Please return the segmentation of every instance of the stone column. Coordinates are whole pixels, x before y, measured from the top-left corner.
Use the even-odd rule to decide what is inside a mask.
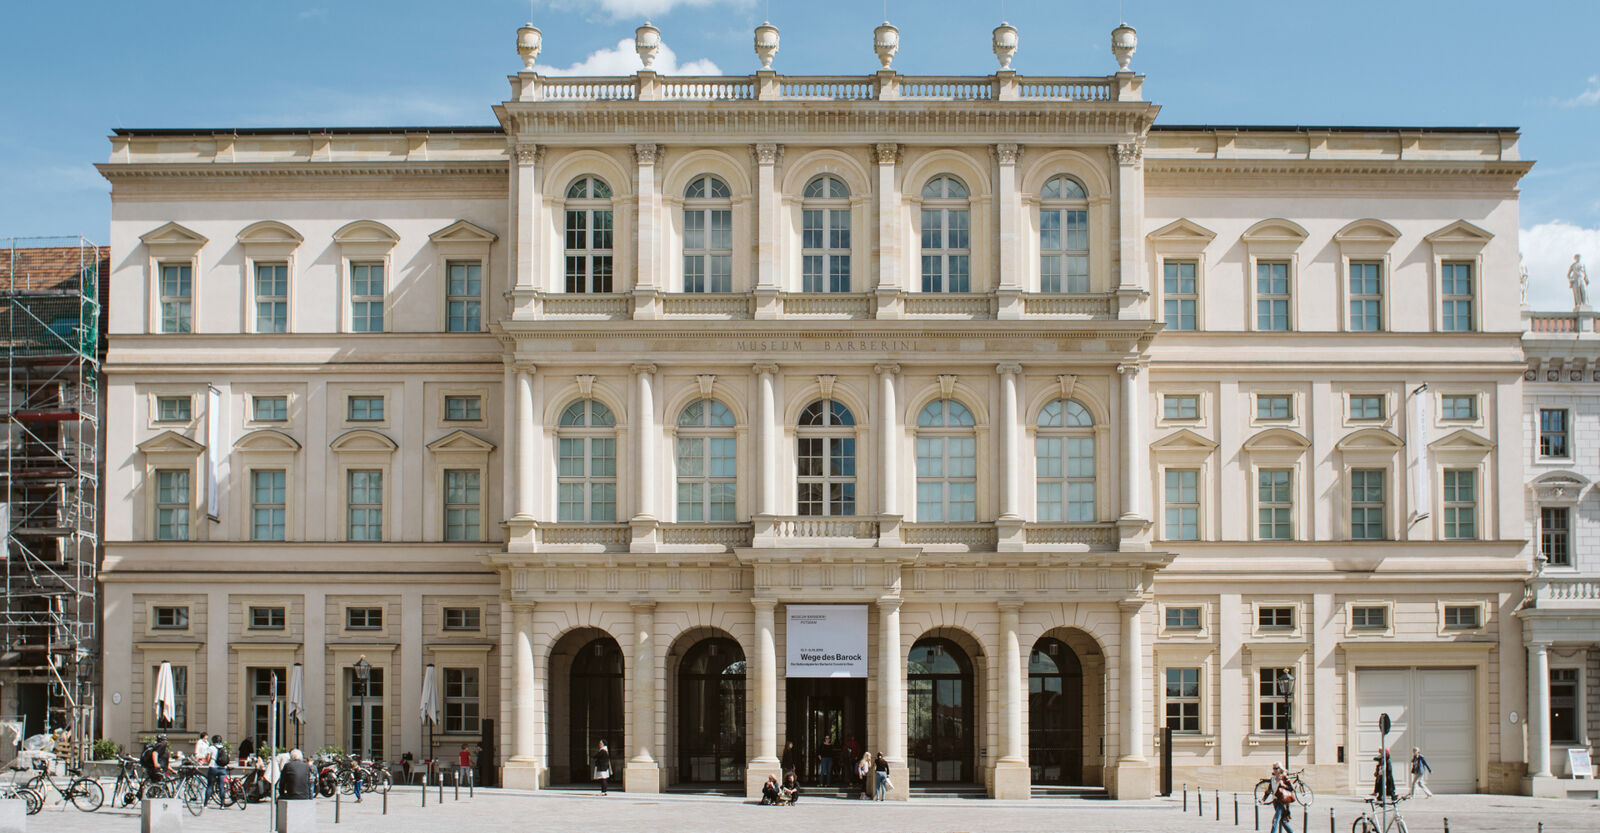
[[[900,491],[900,473],[897,459],[902,430],[896,391],[896,378],[901,370],[898,364],[886,363],[873,366],[879,380],[878,425],[879,490],[878,513],[883,519],[880,525],[880,546],[899,546],[901,542],[899,525],[903,515],[899,505]]]
[[[777,424],[775,392],[775,378],[779,366],[772,364],[761,364],[754,367],[758,374],[756,482],[757,491],[756,514],[777,515],[776,457],[780,434]]]
[[[763,783],[769,775],[780,775],[777,745],[777,664],[775,642],[775,599],[757,598],[752,600],[754,610],[756,647],[755,666],[755,754],[747,768],[747,797],[760,798]]]
[[[637,243],[634,317],[639,318],[659,318],[661,314],[662,272],[658,249],[661,221],[655,175],[655,168],[660,148],[654,143],[637,143],[632,147],[636,166],[637,205],[636,217]]]
[[[518,789],[537,789],[542,785],[544,764],[539,760],[537,747],[539,733],[533,641],[534,623],[534,603],[512,601],[511,606],[514,621],[512,655],[513,681],[511,695],[513,703],[513,730],[511,755],[504,768],[503,786]]]
[[[515,201],[513,221],[515,250],[512,265],[513,273],[509,285],[518,291],[530,291],[544,288],[537,284],[535,242],[541,198],[537,173],[538,162],[542,154],[542,148],[534,144],[515,144],[512,149],[513,163],[511,174],[513,181],[512,197]]]
[[[1142,644],[1142,619],[1145,603],[1142,599],[1130,599],[1120,602],[1122,618],[1120,656],[1120,702],[1117,707],[1121,720],[1115,791],[1117,798],[1149,798],[1154,792],[1152,772],[1144,754],[1146,710],[1144,693],[1145,677]]]
[[[1020,146],[1013,143],[1001,143],[993,146],[992,151],[998,166],[996,190],[999,212],[999,271],[996,294],[998,304],[997,319],[1020,319],[1023,314],[1021,276],[1022,278],[1020,235],[1022,210],[1016,174],[1017,163],[1021,154]]]
[[[758,319],[772,319],[781,317],[778,250],[780,194],[775,179],[775,167],[782,154],[782,146],[771,143],[760,143],[751,146],[751,155],[757,166],[757,278],[754,293],[756,301],[754,317]]]
[[[1139,377],[1141,368],[1136,364],[1124,364],[1117,367],[1121,380],[1121,437],[1118,443],[1121,471],[1121,511],[1118,522],[1121,529],[1122,549],[1147,548],[1141,541],[1148,524],[1142,486],[1150,476],[1147,463],[1147,432],[1141,418]]]
[[[627,735],[632,751],[624,772],[624,790],[630,793],[655,793],[660,791],[660,770],[652,752],[656,739],[656,682],[654,626],[654,601],[636,601],[631,603],[633,614],[633,645],[632,660],[628,667],[632,720]]]
[[[999,450],[997,472],[999,490],[999,513],[996,521],[998,549],[1002,551],[1017,551],[1023,548],[1025,540],[1018,481],[1018,437],[1020,430],[1018,380],[1021,370],[1020,364],[1008,363],[995,366],[1000,378],[1000,395],[998,423]]]
[[[657,452],[655,441],[660,428],[656,423],[654,396],[654,376],[658,368],[653,363],[639,363],[632,366],[636,381],[633,427],[631,441],[636,450],[634,476],[634,514],[630,522],[631,534],[630,552],[653,552],[657,549],[656,532],[660,516],[657,510],[658,485],[656,475]]]
[[[1018,632],[1021,601],[1001,601],[999,605],[1000,616],[1001,680],[1001,724],[1003,731],[1000,758],[995,766],[992,796],[998,799],[1028,799],[1031,793],[1031,777],[1024,740],[1023,716],[1028,704],[1024,694],[1025,672]]]
[[[906,694],[904,686],[904,669],[901,646],[900,619],[901,598],[886,597],[878,600],[880,657],[877,670],[879,727],[877,745],[883,750],[891,771],[891,780],[895,786],[889,797],[898,800],[906,800],[909,796],[906,756]]]
[[[1550,703],[1548,653],[1550,643],[1538,642],[1528,645],[1528,690],[1527,719],[1529,756],[1528,769],[1533,778],[1551,778],[1551,738],[1548,718]]]
[[[877,205],[878,279],[875,291],[876,303],[876,318],[903,318],[903,305],[901,295],[905,288],[901,279],[901,241],[898,221],[901,211],[895,180],[895,168],[900,155],[899,145],[890,141],[874,145],[874,155],[877,166]]]

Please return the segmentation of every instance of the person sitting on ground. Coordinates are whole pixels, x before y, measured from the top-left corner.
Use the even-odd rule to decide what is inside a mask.
[[[780,795],[782,799],[782,803],[791,805],[796,803],[801,794],[801,790],[795,772],[791,771],[785,774],[784,780],[780,788]]]
[[[310,800],[314,798],[314,774],[310,766],[305,762],[303,752],[299,749],[293,749],[289,755],[289,761],[283,766],[279,776],[278,787],[279,797],[286,800]]]
[[[781,803],[780,789],[777,777],[769,774],[762,788],[762,797],[760,801],[760,805],[776,805]]]

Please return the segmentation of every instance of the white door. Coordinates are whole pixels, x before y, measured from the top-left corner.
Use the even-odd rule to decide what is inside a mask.
[[[1380,747],[1379,715],[1389,713],[1392,725],[1387,740],[1392,755],[1397,789],[1404,793],[1409,779],[1409,760],[1412,747],[1420,747],[1433,770],[1428,786],[1438,792],[1468,793],[1476,790],[1475,670],[1467,669],[1404,668],[1400,669],[1358,669],[1356,673],[1357,751],[1354,762],[1357,792],[1371,792],[1375,759]]]

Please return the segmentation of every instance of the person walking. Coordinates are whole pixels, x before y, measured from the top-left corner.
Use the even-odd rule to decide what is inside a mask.
[[[857,762],[855,772],[859,798],[865,800],[872,799],[872,781],[873,763],[870,753],[863,750],[860,758]]]
[[[885,800],[890,786],[890,770],[888,764],[880,752],[874,759],[875,781],[875,789],[874,794],[875,800],[881,801]]]
[[[818,758],[819,786],[830,788],[836,750],[830,735],[826,735],[820,747]]]
[[[458,786],[466,781],[470,777],[472,770],[472,754],[468,746],[463,743],[458,754],[458,767],[456,775],[456,783]]]
[[[1271,803],[1274,808],[1274,814],[1267,833],[1295,833],[1290,826],[1295,798],[1294,792],[1286,773],[1278,764],[1273,763],[1267,799],[1259,803]]]
[[[593,778],[600,783],[600,791],[602,795],[608,794],[608,782],[611,775],[611,759],[607,745],[604,740],[600,740],[593,758]]]
[[[787,741],[780,758],[780,770],[785,773],[796,771],[798,760],[798,754],[795,749],[793,741]]]
[[[1426,783],[1426,778],[1431,772],[1431,767],[1418,747],[1413,747],[1410,764],[1411,783],[1407,798],[1411,798],[1419,787],[1425,796],[1431,798],[1433,794]]]
[[[211,744],[206,733],[201,732],[196,741],[194,749],[194,765],[204,773],[206,785],[202,805],[210,802],[214,794],[220,790],[220,779],[213,774],[215,750]]]
[[[1395,786],[1393,768],[1390,750],[1384,747],[1375,758],[1376,764],[1374,774],[1374,783],[1373,794],[1381,803],[1387,795],[1387,800],[1393,803],[1397,798],[1397,791]]]

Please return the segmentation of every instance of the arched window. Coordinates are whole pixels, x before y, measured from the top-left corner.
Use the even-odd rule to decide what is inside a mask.
[[[1045,183],[1040,193],[1041,291],[1049,293],[1085,293],[1089,291],[1089,242],[1087,193],[1079,182],[1064,175],[1058,175]]]
[[[922,268],[922,292],[970,292],[970,217],[969,194],[965,185],[951,175],[941,175],[929,181],[922,190],[921,232]]]
[[[694,293],[717,292],[731,292],[732,235],[731,192],[723,180],[711,175],[703,175],[694,179],[685,191],[683,234],[684,291]]]
[[[677,422],[677,521],[682,522],[729,522],[735,520],[736,458],[735,417],[723,403],[710,399],[701,399],[690,403],[680,412]]]
[[[566,192],[565,224],[565,291],[569,293],[608,293],[613,291],[613,227],[612,192],[607,183],[596,177],[584,176],[573,181]]]
[[[577,401],[568,406],[560,416],[558,428],[558,520],[564,522],[613,522],[616,517],[616,445],[614,416],[603,403],[591,399]]]
[[[850,410],[838,401],[825,399],[813,402],[802,411],[798,424],[797,466],[798,482],[798,514],[804,516],[847,516],[855,514],[856,458],[855,420]]]
[[[809,293],[850,292],[850,191],[840,179],[830,176],[821,176],[812,180],[804,189],[802,207],[802,231],[803,291]]]
[[[1054,400],[1040,411],[1036,441],[1036,468],[1037,512],[1039,521],[1095,522],[1096,460],[1093,420],[1089,412],[1076,400]]]
[[[970,411],[958,401],[943,399],[929,403],[917,417],[916,451],[917,491],[917,520],[921,522],[960,521],[975,521],[976,468],[974,419]]]

